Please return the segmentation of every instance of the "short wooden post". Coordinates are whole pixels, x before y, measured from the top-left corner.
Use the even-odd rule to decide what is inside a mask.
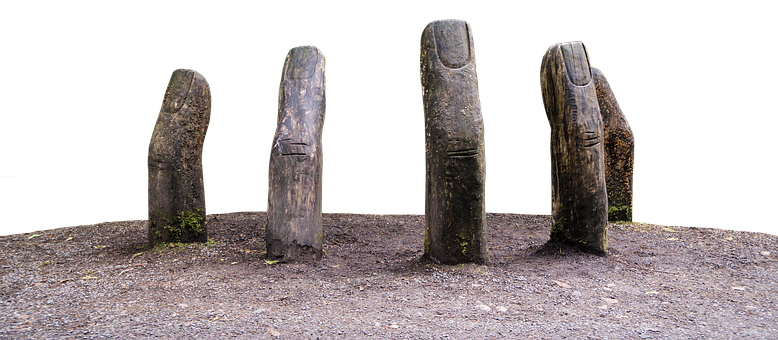
[[[605,255],[607,248],[606,228],[607,224],[607,197],[604,173],[603,128],[594,82],[591,73],[587,52],[582,42],[570,42],[552,45],[546,52],[541,67],[541,87],[546,114],[551,127],[552,193],[552,226],[550,243],[562,243],[572,245],[588,252]]]
[[[210,118],[211,100],[209,85],[203,76],[192,70],[179,69],[173,72],[165,94],[162,106],[150,141],[148,159],[148,210],[149,214],[148,237],[151,245],[167,242],[207,242],[205,198],[204,191],[202,161],[203,144]]]
[[[425,118],[426,142],[426,229],[424,247],[424,256],[438,262],[450,264],[469,262],[484,263],[488,260],[485,232],[486,218],[484,200],[485,167],[484,152],[484,131],[479,96],[473,40],[470,25],[463,20],[441,20],[430,23],[423,32],[421,42],[421,78]]]
[[[313,46],[301,46],[290,50],[285,60],[279,94],[278,124],[271,149],[269,173],[268,218],[265,235],[268,259],[289,261],[306,256],[312,256],[316,261],[322,257],[323,234],[322,225],[322,152],[321,137],[325,114],[325,58],[319,49]]]
[[[608,221],[632,221],[632,190],[635,142],[633,133],[627,120],[622,111],[604,74],[598,68],[592,68],[600,110],[604,127],[605,177],[608,200]]]

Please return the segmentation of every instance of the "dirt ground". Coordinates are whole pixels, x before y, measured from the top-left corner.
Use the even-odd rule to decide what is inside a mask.
[[[0,237],[0,338],[54,338],[77,339],[106,338],[311,338],[450,339],[479,338],[584,339],[778,339],[778,235],[633,223],[608,225],[609,256],[599,257],[561,248],[542,248],[549,236],[549,216],[505,214],[488,215],[489,264],[448,266],[419,262],[423,250],[424,216],[324,214],[325,254],[319,263],[268,264],[263,258],[265,213],[246,212],[207,216],[209,243],[193,245],[171,245],[155,249],[146,247],[146,221],[111,222]]]

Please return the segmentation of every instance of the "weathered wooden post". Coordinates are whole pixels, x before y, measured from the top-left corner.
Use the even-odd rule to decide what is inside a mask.
[[[599,69],[591,68],[594,80],[604,128],[605,176],[608,200],[608,221],[632,221],[632,190],[634,158],[634,137],[629,124],[620,108],[605,76]]]
[[[313,46],[301,46],[290,50],[285,60],[279,92],[279,109],[277,121],[278,126],[274,137],[271,151],[269,173],[268,218],[265,236],[268,258],[281,261],[288,261],[305,256],[311,256],[318,261],[322,255],[323,234],[322,225],[322,152],[321,137],[325,114],[325,58],[319,49]]]
[[[426,229],[424,247],[424,256],[438,262],[450,264],[469,262],[484,263],[488,260],[485,232],[486,218],[484,200],[485,165],[484,154],[484,131],[478,89],[473,39],[469,24],[461,20],[442,20],[432,22],[424,29],[421,41],[421,78],[425,118],[426,142]]]
[[[606,227],[607,223],[607,197],[604,173],[603,128],[595,87],[592,77],[587,53],[584,44],[580,42],[569,42],[552,45],[547,51],[541,65],[541,83],[544,105],[551,128],[552,192],[552,226],[550,243],[562,243],[575,246],[585,251],[602,255],[606,255],[607,245]]]
[[[203,76],[192,70],[179,69],[173,72],[165,94],[162,106],[150,141],[148,159],[149,178],[148,191],[149,217],[148,232],[149,241],[152,245],[165,242],[207,242],[205,198],[204,191],[202,161],[203,143],[209,123],[211,104],[209,85]]]

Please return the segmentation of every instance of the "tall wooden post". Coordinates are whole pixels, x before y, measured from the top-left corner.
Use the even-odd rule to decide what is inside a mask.
[[[634,149],[635,143],[633,133],[627,120],[622,111],[604,74],[596,68],[591,68],[596,87],[597,96],[604,127],[605,177],[608,200],[608,221],[632,221],[632,190],[634,158]]]
[[[441,20],[430,23],[423,31],[421,42],[421,78],[425,118],[426,144],[426,208],[424,256],[438,262],[451,264],[468,262],[485,263],[488,259],[485,232],[486,218],[484,200],[485,165],[484,154],[483,123],[479,97],[473,39],[469,24],[461,20]]]
[[[148,237],[151,245],[166,242],[203,242],[207,240],[205,199],[203,179],[202,158],[203,143],[210,120],[211,99],[209,85],[203,76],[192,70],[179,69],[173,72],[165,94],[162,106],[150,141],[148,159],[148,196],[149,214]]]
[[[541,85],[544,104],[551,131],[552,187],[552,219],[553,223],[550,242],[569,244],[588,252],[605,255],[607,247],[607,197],[604,172],[603,127],[594,83],[592,77],[587,53],[584,44],[580,42],[554,44],[547,50],[541,66]]]
[[[265,236],[268,258],[283,261],[289,261],[304,256],[311,256],[318,261],[322,255],[323,234],[322,227],[322,152],[321,137],[325,114],[325,58],[319,49],[313,46],[301,46],[290,50],[285,60],[279,92],[278,126],[274,137],[271,151],[269,173],[268,218]]]

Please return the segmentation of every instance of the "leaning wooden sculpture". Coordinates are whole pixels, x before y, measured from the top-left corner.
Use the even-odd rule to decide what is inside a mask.
[[[149,214],[148,237],[151,245],[168,242],[207,242],[205,198],[204,192],[202,158],[203,143],[209,124],[211,101],[209,85],[203,76],[192,70],[178,69],[172,74],[154,130],[149,146],[148,163],[148,210]]]
[[[596,68],[591,68],[596,88],[600,112],[602,117],[604,134],[605,168],[605,177],[608,200],[608,221],[632,221],[632,190],[634,158],[634,149],[635,143],[633,134],[629,124],[626,119],[604,74]]]

